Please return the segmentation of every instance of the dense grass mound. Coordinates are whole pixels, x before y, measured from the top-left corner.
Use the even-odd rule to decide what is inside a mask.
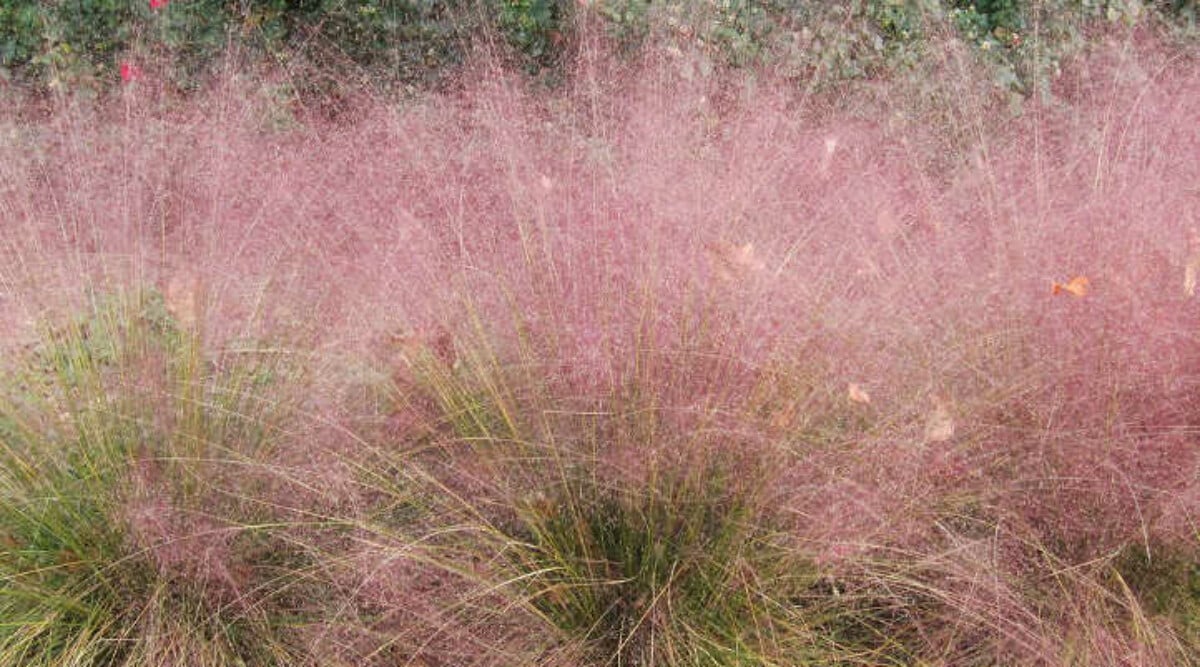
[[[543,507],[524,512],[527,532],[516,564],[532,604],[552,625],[581,640],[591,663],[684,665],[701,664],[738,665],[771,663],[785,656],[793,664],[900,664],[914,656],[903,615],[925,611],[894,597],[821,575],[819,569],[781,535],[762,525],[761,515],[727,490],[743,482],[701,467],[688,480],[657,478],[638,495],[626,490],[624,498],[611,498],[612,492],[577,492],[574,498],[547,498]]]
[[[158,292],[96,294],[85,315],[45,329],[40,343],[26,349],[5,377],[6,394],[0,412],[3,429],[3,500],[0,504],[4,582],[0,613],[6,620],[0,639],[0,653],[7,664],[51,665],[74,664],[277,664],[298,659],[278,600],[296,573],[270,573],[269,561],[248,549],[255,524],[265,522],[268,515],[230,494],[229,486],[245,484],[253,476],[226,469],[254,465],[278,425],[267,395],[274,363],[242,362],[217,370],[202,358],[195,331],[180,327]]]

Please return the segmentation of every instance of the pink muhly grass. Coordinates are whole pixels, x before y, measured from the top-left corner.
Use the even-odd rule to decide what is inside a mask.
[[[986,133],[961,132],[955,146],[918,124],[877,115],[854,123],[798,100],[765,73],[756,80],[663,54],[629,76],[609,77],[604,63],[584,63],[567,89],[538,96],[500,75],[402,107],[370,106],[349,126],[306,117],[284,133],[269,130],[263,102],[232,85],[175,110],[132,105],[125,125],[94,124],[87,110],[68,110],[48,121],[36,151],[0,146],[0,170],[22,188],[0,189],[0,207],[24,234],[5,240],[5,285],[23,286],[33,304],[79,287],[157,281],[216,352],[249,349],[265,340],[302,341],[319,358],[358,361],[325,371],[329,387],[384,394],[378,431],[325,405],[310,407],[341,435],[334,474],[311,464],[309,482],[340,485],[327,510],[354,513],[361,545],[337,577],[375,624],[364,632],[404,638],[396,659],[419,660],[421,633],[440,627],[433,645],[461,664],[488,663],[459,639],[483,625],[477,616],[445,614],[447,598],[487,589],[487,571],[438,590],[436,550],[410,561],[403,531],[380,530],[366,510],[384,482],[359,483],[353,472],[400,451],[462,514],[497,531],[569,470],[599,471],[588,480],[626,489],[652,484],[660,471],[725,461],[819,566],[849,571],[891,553],[931,560],[928,586],[1012,660],[1049,663],[1078,649],[1103,661],[1132,650],[1153,665],[1170,663],[1103,615],[1140,613],[1133,599],[1102,605],[1101,574],[1072,575],[1072,603],[1029,599],[1023,587],[1131,546],[1154,553],[1161,542],[1186,542],[1197,511],[1195,297],[1185,289],[1198,217],[1197,78],[1148,51],[1141,61],[1081,60],[1052,86],[1069,107],[1027,101],[1019,118],[998,117],[982,93],[963,91],[971,112],[987,113]],[[177,530],[146,519],[158,504],[130,507],[134,532],[162,541]],[[297,436],[277,461],[302,468],[311,440]],[[1052,285],[1087,276],[1086,295],[1052,294]],[[970,130],[972,122],[941,98],[946,123]],[[1070,647],[1055,639],[1065,629],[1084,634]],[[519,645],[504,633],[483,645]],[[544,622],[525,607],[520,624]],[[183,562],[164,546],[163,566]],[[204,298],[185,295],[194,279]]]
[[[238,529],[201,515],[177,508],[166,495],[170,489],[163,489],[159,473],[153,471],[154,463],[145,460],[137,466],[131,485],[135,488],[122,519],[128,527],[133,547],[150,560],[164,580],[184,580],[201,587],[214,605],[249,604],[245,598],[249,582],[241,564],[236,564],[231,551],[231,543]]]

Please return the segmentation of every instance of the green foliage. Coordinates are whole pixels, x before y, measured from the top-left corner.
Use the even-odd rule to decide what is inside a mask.
[[[958,28],[968,39],[981,43],[985,40],[992,39],[1002,44],[1011,43],[1013,34],[1024,30],[1024,20],[1020,3],[1016,0],[953,0],[953,15]]]
[[[1161,4],[1165,4],[1168,11],[1174,16],[1194,31],[1197,25],[1198,4],[1197,0],[1171,0]]]
[[[884,40],[888,42],[911,42],[922,36],[924,30],[923,3],[912,0],[874,0],[868,4],[868,13],[877,26]]]
[[[945,21],[977,48],[983,59],[996,68],[1001,86],[1027,91],[1033,71],[1021,51],[1035,13],[1039,27],[1039,58],[1052,60],[1070,51],[1091,24],[1120,25],[1152,20],[1171,26],[1181,35],[1195,35],[1196,7],[1194,0],[1166,0],[1152,4],[1119,0],[1061,0],[1035,5],[1014,0],[877,0],[849,3],[776,0],[721,0],[610,0],[579,9],[566,0],[474,0],[466,3],[443,0],[177,0],[154,10],[139,0],[102,0],[47,3],[37,0],[13,0],[0,6],[0,76],[18,75],[63,87],[108,85],[116,80],[116,60],[129,50],[149,58],[180,87],[193,88],[231,46],[241,56],[291,65],[294,72],[313,64],[328,77],[322,81],[308,73],[298,87],[307,94],[336,95],[347,79],[359,84],[370,81],[383,87],[434,83],[444,71],[461,63],[470,40],[497,29],[532,71],[557,71],[579,12],[593,13],[623,51],[630,54],[648,41],[702,51],[737,67],[764,63],[821,85],[913,67],[921,61],[934,24]]]
[[[171,66],[168,70],[177,86],[192,87],[216,64],[230,42],[236,17],[230,13],[226,0],[177,0],[143,16],[146,22],[138,39],[126,40],[125,48],[136,49],[144,44],[148,52],[154,57]]]
[[[655,3],[644,0],[615,0],[596,5],[596,10],[604,19],[606,32],[614,39],[621,52],[628,54],[641,47],[651,33]],[[678,19],[673,17],[673,22],[678,24]]]
[[[725,2],[715,3],[705,31],[706,39],[717,46],[729,62],[736,65],[747,65],[758,61],[763,54],[777,25],[772,18],[772,11],[777,12],[783,9],[775,3],[765,3],[748,0],[729,0]]]
[[[427,81],[444,67],[460,62],[464,35],[473,27],[478,13],[463,10],[464,4],[443,0],[359,0],[355,2],[340,0],[269,0],[258,4],[240,16],[241,34],[257,36],[265,49],[285,57],[289,50],[307,54],[319,64],[344,69],[349,64],[405,81]]]
[[[80,85],[94,79],[115,76],[117,58],[124,52],[148,40],[154,44],[157,52],[179,56],[181,62],[197,70],[202,58],[211,59],[225,47],[227,17],[224,0],[200,0],[173,3],[154,11],[147,4],[125,0],[74,0],[58,3],[46,3],[39,0],[13,0],[0,10],[0,67],[9,70],[28,68],[33,75],[54,84]]]
[[[563,22],[565,10],[561,2],[554,0],[503,0],[500,6],[499,23],[511,44],[534,63],[541,65],[550,64],[553,60],[557,44],[561,42],[564,29]]]
[[[13,64],[29,62],[38,54],[43,32],[43,13],[41,3],[27,2],[17,2],[0,5],[0,67],[7,67]]]
[[[1200,655],[1200,555],[1195,548],[1189,552],[1181,548],[1155,545],[1148,558],[1144,546],[1136,545],[1126,549],[1114,564],[1113,576],[1118,580],[1118,586],[1128,586],[1150,614],[1167,618],[1172,623],[1181,642],[1192,655]]]
[[[258,0],[234,3],[227,0],[176,0],[153,10],[147,3],[124,0],[98,0],[45,3],[40,0],[14,0],[0,8],[0,69],[24,71],[47,82],[77,85],[99,78],[115,79],[116,60],[124,51],[143,51],[173,75],[177,85],[192,86],[233,45],[252,57],[271,55],[280,60],[302,54],[323,65],[343,67],[348,63],[406,81],[428,81],[436,72],[461,60],[462,37],[475,27],[474,13],[460,3],[443,0],[303,0]]]

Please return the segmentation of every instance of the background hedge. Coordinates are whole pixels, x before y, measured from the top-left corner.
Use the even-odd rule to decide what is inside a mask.
[[[1196,41],[1197,0],[886,0],[859,0],[842,3],[802,0],[174,0],[152,8],[152,0],[8,0],[0,5],[0,78],[51,86],[94,87],[117,81],[118,61],[131,51],[148,54],[183,87],[192,86],[232,48],[244,56],[269,62],[361,72],[366,80],[385,84],[428,85],[462,62],[473,40],[491,34],[493,43],[507,43],[514,57],[530,72],[552,75],[573,43],[581,7],[591,7],[586,15],[627,52],[634,52],[649,39],[708,49],[736,65],[767,61],[790,74],[833,81],[863,77],[918,62],[929,34],[953,31],[998,65],[1004,84],[1019,88],[1029,83],[1020,61],[1034,36],[1041,54],[1056,57],[1084,43],[1093,30],[1149,26],[1179,39]]]

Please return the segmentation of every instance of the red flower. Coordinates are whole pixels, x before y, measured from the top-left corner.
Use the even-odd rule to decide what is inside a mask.
[[[151,9],[158,9],[167,5],[170,0],[149,0],[149,4]]]
[[[121,79],[125,84],[141,78],[143,73],[141,67],[129,62],[121,62],[119,69]]]

